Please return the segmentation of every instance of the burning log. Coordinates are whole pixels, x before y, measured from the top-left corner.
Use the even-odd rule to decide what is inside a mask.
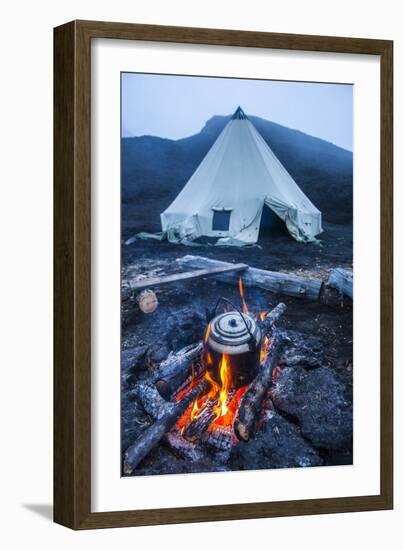
[[[206,432],[203,437],[203,442],[205,446],[207,446],[214,455],[214,459],[216,463],[218,462],[223,465],[227,464],[230,458],[234,437],[230,428],[220,427],[214,427],[213,429]]]
[[[318,279],[310,279],[286,273],[275,272],[251,267],[244,271],[244,281],[251,286],[256,286],[274,293],[284,294],[299,298],[304,297],[315,301],[319,298],[322,286],[322,281]],[[181,268],[210,268],[223,266],[227,265],[231,267],[231,263],[211,259],[198,256],[188,255],[177,260]],[[238,284],[239,278],[239,273],[231,271],[231,272],[217,274],[213,276],[214,279],[223,282],[233,284]]]
[[[353,299],[353,274],[351,270],[339,268],[335,268],[330,271],[328,282],[329,287],[337,289],[341,295],[345,294],[346,295]]]
[[[286,339],[284,333],[279,331],[274,331],[269,351],[260,373],[250,385],[245,394],[242,400],[236,417],[234,423],[234,433],[239,440],[248,441],[255,428],[259,413],[260,414],[263,401],[268,389],[272,382],[273,371],[278,363],[282,349]]]
[[[280,303],[272,310],[260,321],[259,326],[261,330],[263,335],[266,335],[270,333],[273,327],[279,319],[286,309],[286,305],[284,303]]]
[[[130,474],[149,453],[161,440],[167,432],[169,432],[183,414],[194,401],[207,393],[210,389],[211,385],[209,381],[204,378],[199,384],[194,387],[176,404],[151,426],[141,434],[134,444],[127,449],[124,455],[124,465],[123,469],[125,474]]]
[[[217,399],[213,398],[208,400],[207,404],[205,404],[202,410],[196,418],[192,421],[190,423],[184,431],[183,435],[185,439],[192,442],[197,441],[204,432],[205,432],[216,417],[214,409],[217,404]]]
[[[143,407],[148,414],[155,420],[161,419],[164,415],[172,411],[176,404],[170,402],[166,402],[153,384],[138,384],[133,391],[140,400]],[[162,442],[176,454],[187,460],[196,461],[202,459],[202,453],[196,449],[195,445],[185,439],[176,429],[163,435]]]
[[[159,392],[165,399],[170,399],[179,390],[187,385],[191,379],[202,375],[205,369],[201,361],[201,357],[203,346],[202,342],[187,347],[174,354],[170,354],[167,359],[160,363],[159,367],[153,373],[152,379]]]
[[[219,402],[218,396],[217,395],[212,398],[208,399],[207,403],[203,404],[203,408],[196,418],[188,425],[183,434],[184,437],[189,441],[197,441],[209,427],[217,417],[216,410],[215,410]],[[231,390],[228,395],[226,402],[227,406],[230,403],[234,396],[236,390]]]

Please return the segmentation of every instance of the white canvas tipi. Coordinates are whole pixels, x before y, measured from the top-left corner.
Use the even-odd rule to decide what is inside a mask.
[[[170,242],[188,242],[202,236],[218,238],[217,244],[235,245],[239,246],[256,243],[258,238],[263,208],[265,204],[285,223],[288,230],[294,239],[307,242],[315,240],[315,236],[322,232],[321,213],[300,189],[239,106],[233,116],[222,131],[197,169],[176,198],[161,215],[162,228]]]

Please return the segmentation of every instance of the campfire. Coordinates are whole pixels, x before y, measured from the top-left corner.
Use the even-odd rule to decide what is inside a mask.
[[[257,326],[256,321],[265,319],[267,312],[261,312],[253,318],[250,313],[245,298],[242,277],[239,277],[239,291],[242,304],[242,313],[229,307],[229,303],[225,300],[226,314],[219,317],[208,324],[204,339],[204,352],[202,356],[206,371],[204,376],[211,384],[209,392],[200,398],[195,400],[193,404],[178,421],[177,427],[186,439],[193,441],[202,436],[203,432],[212,433],[219,430],[222,437],[225,431],[228,439],[235,441],[234,424],[242,399],[251,383],[263,365],[269,351],[270,341],[268,334],[261,335],[260,330]],[[213,326],[220,328],[220,324],[233,328],[232,337],[232,353],[222,352],[215,353],[211,343]],[[240,333],[239,328],[252,342],[252,347],[249,342],[249,349],[246,353],[237,342],[234,346],[234,341]],[[184,397],[197,382],[193,375],[190,385],[177,396],[177,401]],[[243,363],[243,370],[250,371],[239,377],[240,363]],[[253,326],[258,335],[257,343],[249,327]]]
[[[278,363],[285,339],[285,334],[274,326],[285,310],[285,305],[280,303],[270,312],[250,312],[245,299],[243,281],[239,277],[239,292],[242,305],[240,309],[225,298],[220,298],[212,312],[203,340],[170,356],[154,371],[153,383],[139,385],[138,393],[145,410],[156,420],[135,442],[125,453],[124,470],[126,474],[131,473],[147,455],[163,438],[172,446],[180,446],[182,452],[192,453],[199,445],[208,445],[217,452],[228,452],[236,441],[247,441],[258,429],[264,409],[265,398],[274,378],[278,373]],[[219,308],[225,310],[218,315]]]

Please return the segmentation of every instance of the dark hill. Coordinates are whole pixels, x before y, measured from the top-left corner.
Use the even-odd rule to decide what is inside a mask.
[[[143,216],[146,210],[149,221],[146,225],[142,224],[142,230],[160,230],[159,215],[170,203],[186,183],[210,148],[229,119],[223,116],[213,116],[199,133],[177,141],[150,136],[146,136],[122,139],[122,193],[125,228],[136,228],[135,220],[125,219],[126,215],[132,218],[140,202]],[[250,119],[276,155],[305,193],[322,212],[324,220],[334,223],[350,223],[352,219],[352,203],[353,197],[352,180],[353,176],[352,153],[323,140],[257,117],[250,117]]]

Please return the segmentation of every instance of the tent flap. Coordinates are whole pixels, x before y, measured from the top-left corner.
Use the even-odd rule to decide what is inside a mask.
[[[319,211],[314,211],[310,212],[298,210],[295,206],[285,204],[268,196],[265,200],[265,204],[270,208],[284,221],[289,232],[294,239],[300,242],[312,242],[316,240],[315,236],[322,232],[321,221],[321,215]]]

